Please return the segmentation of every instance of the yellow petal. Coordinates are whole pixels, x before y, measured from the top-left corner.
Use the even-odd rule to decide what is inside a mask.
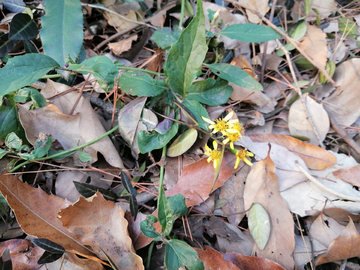
[[[209,152],[213,151],[209,148],[207,144],[206,143],[205,148],[208,152]]]
[[[210,156],[207,160],[208,164],[212,159]]]
[[[233,115],[233,111],[232,111],[227,115],[225,115],[227,116],[223,119],[227,121],[231,119]]]
[[[243,158],[244,162],[250,166],[254,165],[247,159],[245,157],[244,160]]]
[[[218,160],[214,160],[213,164],[214,168],[215,169],[216,169],[218,164]]]
[[[229,142],[229,138],[225,138],[227,139],[223,140],[223,143],[226,144]]]
[[[217,141],[214,140],[213,142],[214,150],[218,148],[218,144]]]
[[[235,170],[237,168],[240,162],[240,159],[238,158],[236,158],[236,160],[234,168]]]
[[[247,152],[247,156],[253,157],[254,155],[254,154],[248,151]]]
[[[213,121],[202,116],[202,119],[206,122],[212,125],[216,124],[213,122]]]

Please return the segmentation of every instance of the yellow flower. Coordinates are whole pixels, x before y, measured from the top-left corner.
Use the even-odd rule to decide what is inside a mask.
[[[242,138],[241,133],[237,132],[238,133],[229,133],[228,132],[227,137],[223,142],[225,144],[229,142],[230,142],[230,147],[233,151],[234,149],[234,142],[235,142]]]
[[[241,160],[245,161],[244,162],[250,166],[254,165],[246,158],[249,157],[253,157],[254,155],[254,154],[250,152],[245,149],[241,149],[236,152],[236,162],[234,168],[235,169],[237,168]]]
[[[221,119],[216,119],[215,122],[211,120],[204,117],[202,117],[203,120],[210,124],[209,128],[214,130],[211,132],[214,133],[220,132],[224,135],[226,135],[228,133],[234,133],[238,132],[238,131],[230,127],[233,125],[237,122],[239,121],[237,120],[230,120],[233,114],[233,111],[231,111],[225,118]]]
[[[236,122],[235,123],[231,125],[231,129],[233,129],[237,131],[239,134],[240,132],[240,137],[241,139],[241,134],[244,128],[243,128],[242,124],[238,121]]]
[[[216,141],[213,141],[213,145],[214,149],[213,150],[206,145],[205,146],[206,152],[204,154],[210,157],[207,160],[207,162],[209,162],[213,160],[213,165],[215,169],[216,169],[219,163],[221,155],[221,151],[218,150],[218,145]]]

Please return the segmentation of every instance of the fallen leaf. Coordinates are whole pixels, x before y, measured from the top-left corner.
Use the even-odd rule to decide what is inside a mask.
[[[258,203],[262,205],[270,217],[271,223],[271,231],[269,240],[263,251],[256,246],[255,249],[258,256],[270,259],[278,263],[287,269],[294,269],[294,262],[293,253],[295,248],[294,229],[293,219],[286,202],[280,194],[278,179],[275,173],[275,165],[270,156],[270,149],[268,155],[268,156],[253,166],[247,178],[244,193],[244,203],[245,209],[249,209],[253,203]]]
[[[234,173],[228,181],[227,180],[220,190],[219,198],[227,201],[226,205],[222,207],[222,209],[227,217],[229,222],[234,225],[237,226],[245,215],[245,211],[243,197],[246,178],[251,169],[251,166],[242,166],[238,172]],[[240,214],[234,214],[238,212]]]
[[[77,240],[87,246],[91,246],[98,257],[106,260],[104,253],[108,256],[115,265],[121,269],[127,269],[131,270],[140,269],[144,269],[141,257],[136,254],[132,245],[132,242],[127,229],[128,223],[124,216],[124,211],[114,203],[104,199],[101,193],[97,192],[96,194],[87,200],[82,197],[76,202],[59,212],[60,220],[64,227],[72,234],[74,234]]]
[[[221,253],[206,245],[205,250],[194,248],[198,253],[199,254],[199,258],[203,261],[205,268],[205,269],[212,270],[235,270],[240,269],[232,263],[232,262],[224,260],[224,259]]]
[[[335,176],[355,186],[360,187],[360,180],[358,176],[359,176],[360,172],[360,165],[356,165],[356,166],[346,168],[337,170],[332,172],[334,176]]]
[[[12,265],[12,269],[33,270],[37,269],[41,266],[37,262],[42,255],[44,251],[42,248],[34,246],[30,241],[23,239],[13,239],[0,243],[0,254],[2,254],[7,247],[9,249],[11,258]]]
[[[336,164],[336,157],[328,151],[319,147],[309,144],[289,136],[284,135],[270,134],[255,134],[248,136],[255,142],[265,142],[274,143],[281,146],[285,147],[290,151],[301,158],[310,169],[315,170],[322,170],[328,167],[332,166]]]
[[[318,27],[314,25],[308,25],[307,28],[307,32],[305,36],[299,45],[300,48],[303,49],[306,54],[310,57],[321,67],[325,69],[326,64],[327,60],[327,54],[328,48],[327,50],[326,34]]]
[[[334,74],[333,79],[336,83],[335,85],[336,89],[331,95],[323,100],[324,107],[332,118],[338,123],[345,126],[350,126],[359,118],[360,114],[360,106],[356,105],[360,102],[360,92],[353,89],[357,89],[360,84],[360,76],[358,76],[358,72],[360,69],[360,59],[356,58],[351,58],[338,66]]]
[[[351,218],[349,218],[350,220],[348,224],[338,237],[333,240],[330,245],[325,255],[318,258],[315,265],[318,265],[326,263],[360,256],[360,252],[359,248],[360,242],[360,236],[357,231]]]
[[[225,260],[230,261],[240,269],[247,270],[272,269],[270,270],[285,270],[285,269],[275,262],[265,258],[254,257],[232,252],[233,253],[227,253],[223,255],[223,256]]]
[[[121,54],[122,53],[129,50],[132,46],[132,42],[137,40],[138,36],[139,35],[134,35],[130,37],[129,38],[118,41],[119,42],[109,43],[108,45],[110,49],[115,55],[120,56]]]
[[[7,174],[5,170],[0,176],[0,191],[5,198],[12,209],[15,213],[18,222],[25,233],[41,238],[45,238],[54,242],[62,246],[68,251],[73,250],[85,255],[93,255],[92,251],[87,248],[84,244],[75,239],[75,235],[66,230],[58,219],[58,211],[70,205],[70,202],[54,195],[49,195],[40,188],[36,188],[32,187],[26,183],[21,182],[16,176]]]
[[[321,212],[315,220],[311,225],[309,232],[310,235],[312,239],[315,239],[325,246],[328,247],[332,241],[336,238],[337,238],[344,228],[344,226],[343,226],[338,223],[332,218],[329,217],[325,215]]]
[[[212,163],[208,163],[206,158],[204,158],[192,164],[185,167],[184,168],[181,174],[181,176],[177,184],[170,190],[166,192],[166,196],[172,196],[178,194],[182,194],[186,199],[185,203],[188,207],[201,204],[203,202],[208,198],[211,190],[214,178],[215,172],[214,168]],[[223,185],[231,176],[231,175],[238,170],[233,168],[235,163],[235,155],[231,153],[226,151],[224,157],[219,175],[214,186],[213,190],[215,190]]]
[[[315,20],[318,15],[314,10],[315,8],[322,18],[326,18],[333,12],[337,11],[336,2],[333,0],[312,0],[309,14],[309,20]]]
[[[323,107],[323,105],[318,103],[314,100],[307,94],[303,95],[303,100],[299,99],[292,104],[289,111],[288,122],[288,126],[290,131],[292,135],[304,136],[310,139],[310,143],[317,146],[321,146],[326,136],[329,131],[330,125],[330,121],[327,113]]]
[[[137,22],[137,16],[135,12],[136,11],[141,8],[137,2],[123,2],[121,1],[119,2],[115,0],[103,0],[99,2],[109,9],[121,15],[129,20],[124,19],[117,15],[110,12],[104,11],[104,16],[108,21],[109,24],[114,27],[120,32],[133,26],[137,24],[136,23],[129,21],[130,20]]]
[[[19,118],[25,130],[26,135],[29,142],[34,143],[38,137],[40,132],[52,134],[53,139],[57,140],[65,150],[73,148],[91,141],[101,136],[106,132],[99,119],[90,104],[89,98],[80,101],[78,106],[81,106],[81,112],[76,115],[67,115],[61,112],[58,107],[53,104],[49,104],[41,108],[33,110],[27,110],[24,106],[20,106],[19,111]],[[100,140],[84,148],[83,151],[89,154],[92,158],[90,162],[91,164],[97,161],[97,153],[100,152],[108,163],[114,167],[123,168],[123,163],[110,138],[107,136]],[[74,161],[76,165],[81,165],[77,151],[74,155]]]
[[[238,0],[238,3],[246,7],[256,11],[260,13],[260,14],[264,16],[269,10],[268,0]],[[249,10],[246,9],[247,17],[248,15],[248,20],[252,23],[257,23],[255,24],[262,22],[262,21],[257,14],[255,14]]]
[[[65,253],[63,258],[56,261],[52,263],[48,263],[44,265],[39,270],[59,269],[64,270],[103,270],[105,269],[102,265],[101,263],[88,259],[79,258],[78,256],[72,253],[66,252],[68,253]]]

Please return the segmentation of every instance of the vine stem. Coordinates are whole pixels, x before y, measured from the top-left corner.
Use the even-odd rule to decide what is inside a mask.
[[[118,125],[113,128],[99,137],[91,141],[84,144],[68,150],[62,151],[59,153],[54,154],[49,156],[44,157],[33,160],[28,160],[16,166],[8,172],[10,172],[11,173],[25,165],[31,163],[35,161],[40,161],[54,158],[68,154],[69,154],[77,150],[81,149],[94,143],[109,135],[115,131],[119,128],[119,125]]]

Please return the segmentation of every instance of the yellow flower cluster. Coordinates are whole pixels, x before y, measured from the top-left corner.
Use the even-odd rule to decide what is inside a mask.
[[[234,147],[234,143],[242,138],[242,133],[243,127],[241,123],[239,123],[238,119],[230,120],[233,115],[232,111],[223,118],[220,118],[213,121],[209,119],[202,117],[204,121],[210,124],[209,128],[213,130],[212,133],[216,133],[221,132],[223,140],[222,142],[224,147],[229,142],[231,150],[235,151]],[[210,156],[207,160],[208,162],[213,161],[214,168],[216,169],[219,163],[220,163],[221,153],[218,149],[218,143],[215,141],[213,141],[213,145],[214,149],[210,149],[206,144],[205,147],[206,150],[205,155]],[[235,154],[236,156],[235,169],[237,168],[241,160],[242,160],[249,165],[252,166],[252,163],[246,158],[255,156],[250,152],[244,149],[241,150],[237,150]]]

